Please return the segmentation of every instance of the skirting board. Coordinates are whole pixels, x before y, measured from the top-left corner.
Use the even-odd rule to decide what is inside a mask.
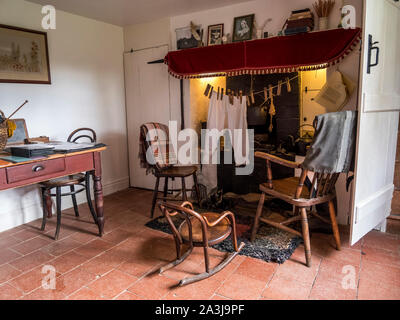
[[[0,215],[0,232],[16,227],[25,223],[28,223],[42,217],[42,204],[36,202],[34,203],[32,202],[28,205],[21,207],[16,213],[15,209]],[[113,181],[109,183],[103,184],[103,192],[104,196],[109,195],[122,190],[129,188],[129,177],[126,177]],[[62,206],[63,210],[73,207],[71,197],[64,197],[62,202]],[[81,193],[77,195],[77,201],[79,205],[86,202],[85,193]]]

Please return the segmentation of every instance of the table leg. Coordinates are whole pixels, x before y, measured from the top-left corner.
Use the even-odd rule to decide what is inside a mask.
[[[94,155],[94,159],[95,169],[93,173],[94,193],[95,203],[97,218],[97,222],[99,230],[99,237],[103,236],[104,232],[104,224],[103,201],[103,192],[101,179],[102,177],[100,153],[98,152],[97,151]]]
[[[103,235],[104,231],[104,223],[103,202],[103,193],[102,189],[101,176],[94,175],[93,177],[94,183],[94,193],[95,203],[97,218],[97,222],[99,230],[99,234],[100,238]]]

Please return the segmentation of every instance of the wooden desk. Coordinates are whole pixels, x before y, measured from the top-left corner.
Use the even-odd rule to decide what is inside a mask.
[[[83,172],[89,172],[93,178],[94,189],[95,207],[98,221],[99,235],[103,236],[104,226],[103,201],[103,195],[101,179],[102,175],[101,168],[101,161],[100,152],[107,148],[100,148],[66,154],[58,154],[52,155],[45,159],[28,161],[21,163],[8,163],[4,165],[0,165],[0,191],[5,190],[22,187],[38,183],[52,179],[66,176]]]

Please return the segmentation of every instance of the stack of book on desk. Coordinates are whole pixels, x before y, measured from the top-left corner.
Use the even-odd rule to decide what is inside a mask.
[[[21,145],[10,147],[10,149],[12,156],[17,157],[31,158],[36,157],[40,157],[47,156],[51,154],[53,154],[54,147],[49,145],[41,144],[29,144],[27,145]]]
[[[0,155],[0,159],[8,162],[17,163],[44,158],[50,155],[63,153],[63,154],[76,152],[103,147],[106,145],[99,143],[81,143],[59,142],[51,142],[49,143],[42,143],[34,144],[18,145],[9,147],[6,151],[12,154],[4,154]]]
[[[314,28],[314,18],[313,14],[309,8],[301,10],[296,11],[292,11],[291,15],[288,19],[285,24],[286,28],[284,32],[285,35],[290,35],[299,33],[303,33],[312,31]]]

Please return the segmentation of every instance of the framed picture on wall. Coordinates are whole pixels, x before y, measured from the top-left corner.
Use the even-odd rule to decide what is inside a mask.
[[[51,84],[47,37],[47,33],[39,31],[4,25],[0,25],[0,82],[17,83]]]
[[[243,41],[247,40],[251,40],[253,32],[254,18],[255,14],[251,14],[251,15],[242,16],[234,18],[234,27],[232,41],[235,42]]]
[[[207,45],[209,46],[222,44],[222,40],[224,29],[224,24],[214,24],[216,25],[212,25],[208,26],[208,30]]]
[[[193,32],[190,26],[189,27],[185,27],[176,29],[177,47],[178,50],[182,49],[195,48],[201,46],[202,42],[203,35],[203,31],[201,28],[201,26],[197,26],[195,30]]]

